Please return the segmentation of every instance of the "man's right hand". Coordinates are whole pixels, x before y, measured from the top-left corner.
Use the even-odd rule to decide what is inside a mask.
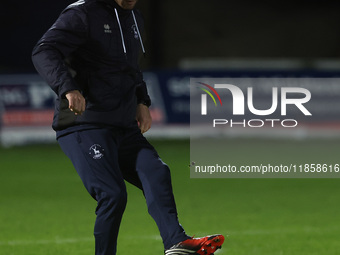
[[[86,103],[85,104],[85,99],[81,93],[77,90],[73,90],[66,93],[65,96],[68,100],[69,104],[69,109],[75,113],[75,115],[80,115],[85,111],[85,107]]]

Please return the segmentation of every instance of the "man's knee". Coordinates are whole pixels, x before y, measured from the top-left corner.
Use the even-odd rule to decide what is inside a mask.
[[[96,198],[98,204],[96,212],[97,212],[102,209],[105,213],[116,214],[121,214],[124,212],[127,202],[127,193],[125,188],[122,188],[118,190],[116,188],[113,192],[113,190],[105,191],[101,191],[97,193]]]
[[[150,198],[158,199],[156,198],[172,194],[171,176],[169,167],[160,159],[158,155],[154,150],[149,150],[145,149],[139,152],[137,163],[137,171],[141,181],[145,195],[152,194],[152,196],[149,196],[148,202],[152,202]]]
[[[142,149],[138,154],[136,165],[137,171],[142,172],[145,174],[149,173],[155,176],[155,175],[167,177],[170,176],[170,171],[168,166],[161,160],[156,151],[149,149]]]

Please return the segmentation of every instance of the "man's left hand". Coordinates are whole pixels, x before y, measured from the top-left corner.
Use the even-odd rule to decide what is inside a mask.
[[[146,105],[142,104],[138,104],[137,106],[136,119],[138,123],[138,125],[141,131],[141,133],[145,133],[146,132],[151,128],[152,120],[149,109]]]

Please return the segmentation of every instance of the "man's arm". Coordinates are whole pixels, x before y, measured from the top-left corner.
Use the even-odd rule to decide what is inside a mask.
[[[137,105],[137,112],[136,117],[138,124],[139,128],[140,128],[142,133],[144,133],[148,131],[151,127],[152,123],[152,119],[150,114],[149,107],[151,104],[151,100],[148,94],[148,93],[145,81],[144,83],[142,72],[141,74],[141,71],[138,78],[139,82],[136,89]]]
[[[53,25],[43,36],[39,41],[33,50],[32,55],[32,60],[35,67],[38,72],[47,82],[57,95],[61,98],[66,97],[69,101],[69,108],[77,114],[81,114],[84,110],[85,104],[85,100],[80,92],[80,88],[76,83],[71,74],[64,60],[66,58],[82,44],[86,41],[87,37],[86,15],[77,10],[71,9],[66,9],[59,17]],[[67,92],[70,95],[66,96]]]
[[[69,109],[75,113],[75,115],[81,115],[85,110],[85,108],[86,104],[85,99],[81,93],[77,90],[72,90],[74,91],[70,91],[66,92],[65,96],[68,100],[69,104]]]
[[[148,106],[147,106],[143,104],[138,104],[137,107],[137,112],[136,117],[138,124],[139,127],[142,133],[144,133],[148,131],[151,127],[152,123],[152,120]]]

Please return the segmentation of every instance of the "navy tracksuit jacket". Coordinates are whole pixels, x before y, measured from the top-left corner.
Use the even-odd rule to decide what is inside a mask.
[[[58,131],[75,125],[88,124],[128,127],[134,124],[135,120],[136,103],[144,103],[150,106],[150,99],[137,62],[142,41],[139,35],[142,31],[143,25],[143,20],[140,13],[136,10],[132,12],[121,8],[112,0],[91,0],[85,1],[80,0],[66,8],[54,24],[43,36],[34,48],[32,56],[33,62],[37,70],[48,83],[58,96],[53,124],[53,128]],[[86,110],[82,116],[75,116],[68,108],[68,103],[64,95],[70,90],[80,90],[86,100]]]
[[[143,25],[141,14],[136,10],[124,10],[113,0],[80,0],[65,9],[54,24],[42,37],[33,50],[32,59],[37,70],[59,97],[56,101],[53,128],[57,133],[58,141],[62,149],[72,162],[90,195],[97,201],[95,230],[96,255],[116,255],[116,243],[121,219],[126,203],[126,191],[124,179],[143,190],[150,214],[157,223],[165,249],[188,238],[178,221],[176,207],[173,195],[169,168],[159,157],[155,150],[142,135],[135,120],[137,103],[142,103],[149,106],[151,102],[137,62],[140,48],[144,49],[141,36]],[[86,101],[86,110],[80,117],[69,110],[65,93],[72,90],[80,90]]]

